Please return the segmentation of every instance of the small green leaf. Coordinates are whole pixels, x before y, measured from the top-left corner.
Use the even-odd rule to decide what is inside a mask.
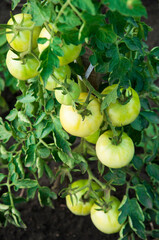
[[[27,167],[31,167],[35,162],[36,160],[36,146],[37,148],[36,144],[31,144],[33,145],[29,145],[29,147],[26,152],[25,162],[25,166]]]
[[[23,96],[23,95],[17,98],[19,102],[24,103],[31,103],[35,101],[35,97],[33,96],[33,92],[29,92],[27,95]]]
[[[156,180],[157,181],[159,181],[159,165],[155,164],[149,164],[148,166],[147,164],[146,170],[149,176]]]
[[[38,170],[38,178],[41,178],[43,176],[44,168],[44,163],[42,159],[38,157],[36,161],[36,163]]]
[[[47,187],[42,187],[40,188],[39,189],[38,194],[38,198],[41,206],[43,207],[44,206],[48,206],[53,208],[53,205],[52,200],[56,199],[57,197],[56,193],[55,193],[52,191]]]
[[[12,121],[18,116],[18,112],[17,109],[12,109],[8,115],[6,117],[7,120]]]
[[[142,111],[140,114],[144,117],[150,122],[155,124],[159,124],[159,117],[155,112],[151,111]]]
[[[76,7],[77,7],[82,10],[88,12],[90,14],[95,15],[96,13],[95,7],[91,0],[81,0],[83,1],[79,0],[75,0],[77,1],[72,1],[72,4]]]
[[[136,190],[137,197],[141,204],[145,206],[147,208],[152,208],[153,204],[151,197],[147,191],[146,187],[144,185],[138,184],[139,185],[135,186],[135,190]]]
[[[17,7],[18,3],[20,3],[21,0],[12,0],[12,10],[13,10]]]
[[[32,188],[37,186],[38,184],[39,183],[35,180],[27,179],[28,178],[24,179],[19,179],[16,183],[15,181],[15,186],[18,188]]]
[[[102,102],[101,107],[101,111],[102,111],[108,107],[111,103],[115,103],[118,96],[117,95],[118,84],[111,92],[107,94]]]
[[[126,183],[126,173],[120,169],[110,169],[108,173],[105,175],[104,174],[104,179],[107,181],[111,181],[111,184],[116,185],[122,185]]]
[[[122,0],[103,0],[102,2],[105,4],[107,4],[109,8],[113,11],[117,10],[118,11],[122,14],[128,16],[139,17],[143,16],[147,17],[147,14],[146,9],[143,5],[141,1],[142,0],[126,0],[128,1]]]
[[[8,176],[2,173],[0,173],[0,182],[5,178]]]

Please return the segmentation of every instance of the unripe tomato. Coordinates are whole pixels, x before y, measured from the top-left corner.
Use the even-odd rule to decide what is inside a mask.
[[[16,23],[13,23],[13,22],[12,18],[10,18],[7,24],[10,25],[14,26],[13,27],[12,29],[7,29],[6,32],[6,37],[8,42],[12,48],[19,52],[23,52],[28,50],[30,42],[31,35],[31,31],[29,30],[23,29],[25,30],[20,30],[20,27],[25,28],[29,28],[33,26],[34,24],[34,22],[32,20],[32,16],[29,14],[24,13],[20,13],[13,16],[15,19]],[[35,26],[32,31],[33,31],[32,44],[32,49],[35,49],[37,46],[37,39],[40,33],[41,29],[41,27],[37,26]],[[12,33],[9,32],[12,31]]]
[[[110,168],[120,168],[126,166],[132,159],[134,155],[134,146],[133,142],[129,136],[124,132],[123,132],[121,137],[121,141],[116,145],[112,143],[113,133],[111,130],[109,130],[105,132],[98,138],[96,145],[96,153],[99,160],[106,166]]]
[[[8,69],[11,74],[12,75],[16,78],[20,80],[26,80],[34,77],[38,75],[38,72],[39,62],[36,58],[31,55],[26,55],[26,56],[23,60],[23,61],[18,59],[17,61],[18,56],[13,52],[10,50],[9,50],[6,57],[6,64]]]
[[[78,113],[77,109],[76,109],[71,106],[61,105],[60,112],[60,120],[63,127],[67,132],[75,136],[82,137],[86,137],[92,134],[98,130],[103,120],[103,116],[101,113],[100,108],[100,104],[98,100],[93,96],[91,96],[90,99],[92,99],[88,105],[86,109],[90,111],[90,115],[84,117],[84,120],[81,115],[81,114]],[[80,103],[85,102],[86,99],[88,94],[86,93],[81,93],[79,97],[79,100],[82,102]]]
[[[65,66],[61,66],[58,68],[54,68],[53,73],[53,74],[55,77],[57,79],[62,82],[65,80],[63,79],[70,78],[71,74],[71,70],[69,66],[67,65],[63,65]],[[54,78],[50,75],[47,81],[45,88],[46,89],[50,91],[54,91],[54,88],[58,87],[57,86],[57,82],[53,79]],[[40,78],[42,83],[43,83],[42,79]]]
[[[56,91],[55,89],[55,96],[57,100],[60,104],[68,105],[72,105],[73,101],[78,99],[80,94],[80,89],[79,85],[75,82],[69,79],[67,79],[67,82],[69,85],[67,94],[65,91],[57,89]],[[63,93],[64,91],[64,95]],[[60,88],[60,85],[59,86]]]
[[[140,107],[140,102],[139,97],[136,91],[130,87],[125,91],[129,91],[132,95],[132,97],[128,103],[124,104],[123,104],[117,99],[115,103],[111,103],[107,108],[106,110],[113,126],[119,127],[127,125],[134,121],[137,117],[139,115],[141,106]],[[107,94],[111,92],[117,85],[115,84],[111,86],[109,86],[103,90],[102,94]]]
[[[100,133],[100,129],[99,129],[91,135],[87,137],[84,138],[89,142],[93,144],[97,144],[96,143],[99,137]]]
[[[81,51],[82,47],[82,45],[81,44],[77,45],[69,44],[68,46],[64,41],[63,39],[63,45],[62,43],[61,49],[63,50],[64,54],[64,56],[58,56],[60,62],[60,66],[66,65],[74,61],[79,55]],[[46,28],[43,28],[40,33],[39,38],[46,38],[49,40],[47,41],[43,44],[38,44],[39,52],[41,53],[43,50],[49,46],[49,41],[51,37],[50,33],[48,32]]]
[[[107,212],[103,212],[105,211],[101,209],[100,208],[95,202],[93,205],[90,213],[91,219],[96,228],[100,231],[106,234],[111,234],[119,232],[122,226],[118,221],[119,214],[119,210],[118,210],[120,203],[120,202],[116,197],[112,196],[110,196],[110,198],[106,200],[107,203],[111,205],[111,210],[110,208]]]
[[[88,180],[86,179],[81,179],[76,181],[71,184],[71,188],[78,192],[75,193],[75,196],[73,193],[72,198],[72,202],[70,195],[67,195],[66,198],[66,204],[69,209],[72,213],[76,215],[80,215],[84,216],[89,214],[92,206],[95,201],[95,199],[91,198],[92,194],[90,193],[87,197],[89,198],[85,198],[86,195],[89,189],[90,188],[86,187],[79,191],[77,190],[87,185],[88,184]],[[91,186],[94,191],[97,190],[101,189],[100,188],[98,184],[94,182],[91,182]],[[101,198],[101,192],[98,192],[98,194]]]

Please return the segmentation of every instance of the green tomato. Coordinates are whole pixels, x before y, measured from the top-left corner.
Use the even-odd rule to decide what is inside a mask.
[[[19,52],[23,52],[28,50],[29,48],[30,41],[31,35],[31,31],[26,29],[24,30],[17,29],[21,27],[23,28],[29,28],[33,26],[34,24],[34,22],[32,20],[32,16],[29,14],[24,13],[20,13],[13,16],[16,22],[14,24],[12,18],[10,18],[7,24],[12,26],[12,29],[7,29],[6,32],[6,37],[8,42],[12,48]],[[41,29],[42,28],[38,26],[34,26],[32,32],[33,36],[32,39],[32,49],[35,49],[37,46],[37,39],[40,33]]]
[[[98,100],[93,96],[91,96],[90,99],[92,99],[90,102],[87,107],[87,110],[89,110],[91,114],[87,116],[84,117],[84,120],[82,117],[75,108],[71,106],[67,106],[62,104],[60,110],[60,120],[63,127],[66,131],[72,135],[80,137],[86,137],[92,134],[98,130],[103,120],[103,116],[101,113],[100,108],[100,104]],[[85,102],[86,99],[88,94],[86,93],[81,93],[79,97],[79,101],[82,103]]]
[[[84,138],[89,142],[93,144],[97,144],[96,143],[99,137],[100,133],[100,129],[99,129],[91,135],[87,137]]]
[[[123,133],[121,137],[121,141],[117,145],[112,143],[113,133],[111,130],[109,130],[105,132],[98,138],[96,145],[96,153],[99,160],[106,166],[110,168],[120,168],[126,166],[132,159],[134,155],[134,146],[133,142],[129,136],[124,132]]]
[[[72,77],[71,76],[71,70],[69,66],[67,65],[63,66],[58,67],[60,68],[54,68],[53,73],[53,74],[55,77],[57,79],[62,82],[64,82],[64,79]],[[57,86],[57,82],[55,81],[51,75],[50,75],[47,81],[45,88],[46,89],[50,91],[54,91],[54,90]],[[40,78],[40,79],[43,84],[42,78],[41,80],[41,76]]]
[[[60,66],[66,65],[74,61],[79,55],[81,51],[82,47],[82,45],[81,44],[77,45],[69,44],[68,46],[63,40],[63,45],[61,47],[64,53],[64,56],[58,56],[60,62]],[[45,38],[49,40],[44,43],[45,44],[38,44],[39,51],[40,53],[49,46],[49,41],[51,37],[50,33],[48,32],[46,28],[43,28],[40,33],[39,38]],[[52,28],[51,24],[50,27]]]
[[[6,64],[8,69],[11,74],[11,75],[20,80],[26,80],[34,77],[38,75],[38,72],[39,62],[36,58],[31,55],[25,55],[27,56],[23,60],[17,60],[18,56],[13,52],[10,50],[9,50],[6,57]]]
[[[95,202],[91,209],[90,215],[93,223],[98,230],[106,234],[111,234],[119,232],[122,226],[118,221],[119,214],[119,210],[118,210],[120,203],[120,202],[116,197],[112,196],[110,196],[110,198],[105,201],[112,206],[111,207],[107,212],[103,212],[105,211],[100,208]]]
[[[75,82],[69,79],[67,79],[67,84],[68,82],[69,86],[67,90],[69,92],[67,92],[64,90],[58,90],[60,89],[55,90],[55,96],[57,100],[60,104],[68,105],[72,105],[73,101],[78,99],[80,94],[80,89],[79,85]],[[60,88],[60,85],[59,86]]]
[[[106,110],[108,114],[110,120],[113,126],[119,127],[127,125],[134,121],[137,117],[139,115],[141,106],[140,107],[140,102],[139,97],[136,91],[130,87],[125,91],[129,91],[132,95],[132,97],[129,102],[125,104],[121,104],[118,99],[117,99],[115,103],[110,103]],[[107,94],[114,90],[114,89],[117,85],[118,84],[113,84],[115,85],[109,86],[103,90],[102,94]]]
[[[66,198],[66,204],[69,209],[73,214],[78,215],[85,216],[89,214],[92,206],[96,200],[92,198],[92,196],[91,191],[90,193],[88,197],[89,198],[84,198],[88,192],[89,189],[88,186],[85,186],[88,184],[88,180],[86,179],[81,179],[76,181],[71,184],[71,189],[75,189],[76,193],[72,195],[72,202],[70,195],[67,195]],[[91,182],[91,186],[94,191],[97,190],[101,189],[100,188],[98,184],[94,182]],[[99,197],[101,197],[101,192],[98,192]],[[78,191],[79,188],[84,188],[82,189]]]

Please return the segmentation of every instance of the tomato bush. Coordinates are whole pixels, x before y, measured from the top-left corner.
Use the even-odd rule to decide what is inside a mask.
[[[14,107],[6,107],[7,103],[3,105],[5,96],[0,98],[0,105],[3,110],[3,115],[0,120],[0,188],[2,193],[0,197],[0,226],[5,226],[9,223],[25,229],[27,224],[23,222],[18,206],[19,202],[27,202],[37,196],[40,205],[54,208],[54,202],[58,196],[66,199],[66,204],[71,211],[78,215],[85,215],[89,214],[95,226],[104,233],[111,234],[119,232],[119,240],[154,239],[159,237],[158,224],[159,209],[158,205],[159,199],[158,157],[159,141],[158,137],[159,127],[158,106],[159,102],[157,81],[159,74],[159,47],[149,48],[147,41],[148,34],[151,29],[143,20],[147,15],[146,10],[140,0],[122,1],[105,0],[101,1],[93,0],[74,1],[70,0],[63,1],[56,0],[48,1],[27,0],[18,16],[13,14],[7,24],[0,24],[1,31],[0,40],[0,56],[1,66],[0,91],[3,95],[4,88],[9,86],[12,92],[17,91]],[[21,0],[12,0],[12,11]],[[42,181],[45,176],[45,186]]]

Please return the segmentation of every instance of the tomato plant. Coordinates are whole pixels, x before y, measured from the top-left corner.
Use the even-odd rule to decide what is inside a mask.
[[[91,193],[91,191],[89,194],[89,183],[87,179],[81,179],[76,181],[71,184],[70,190],[74,191],[72,195],[67,195],[66,198],[66,204],[69,209],[72,213],[76,215],[80,215],[84,216],[89,214],[92,206],[95,200],[95,199],[92,198]],[[98,184],[94,182],[90,182],[91,186],[91,187],[93,190],[94,191],[101,189],[100,188]],[[101,193],[98,193],[100,197]]]
[[[32,20],[32,16],[29,14],[24,13],[20,13],[11,17],[7,23],[8,27],[6,30],[6,37],[8,42],[12,48],[19,52],[23,52],[28,50],[31,45],[34,50],[37,46],[37,39],[41,30],[41,27],[39,26],[35,26],[34,22]]]
[[[122,226],[118,221],[119,214],[119,210],[118,209],[120,205],[120,201],[115,197],[114,196],[110,196],[110,198],[106,199],[106,203],[108,204],[108,210],[105,210],[105,213],[103,209],[101,209],[95,202],[91,209],[91,219],[94,225],[102,232],[108,234],[119,232]]]
[[[159,127],[158,106],[159,102],[157,81],[159,74],[159,47],[150,48],[147,44],[148,35],[151,29],[143,20],[147,15],[146,10],[140,0],[122,1],[105,0],[101,1],[93,0],[51,0],[26,0],[19,15],[13,15],[7,24],[0,24],[0,71],[1,75],[0,82],[0,106],[3,114],[0,118],[0,187],[1,191],[0,202],[0,226],[5,226],[9,223],[25,229],[27,224],[23,222],[18,204],[22,202],[26,204],[36,196],[41,206],[54,207],[54,201],[60,197],[66,199],[66,204],[73,213],[85,215],[91,211],[91,217],[94,224],[99,230],[107,234],[119,232],[119,240],[150,239],[155,239],[159,237],[158,225],[159,207],[158,209],[159,195],[158,188],[159,184],[158,171]],[[15,98],[11,104],[5,94],[7,90]],[[12,0],[12,10],[15,9],[20,0]],[[114,191],[117,198],[112,197]],[[111,235],[114,240],[117,235]]]
[[[60,120],[63,127],[67,132],[73,135],[81,137],[86,137],[92,134],[98,130],[102,122],[103,118],[103,117],[100,111],[100,104],[97,99],[92,96],[91,95],[91,100],[86,109],[81,109],[85,115],[84,118],[80,113],[79,115],[78,110],[71,106],[61,105],[60,112]],[[79,102],[84,103],[88,95],[87,93],[81,93],[79,97]]]

